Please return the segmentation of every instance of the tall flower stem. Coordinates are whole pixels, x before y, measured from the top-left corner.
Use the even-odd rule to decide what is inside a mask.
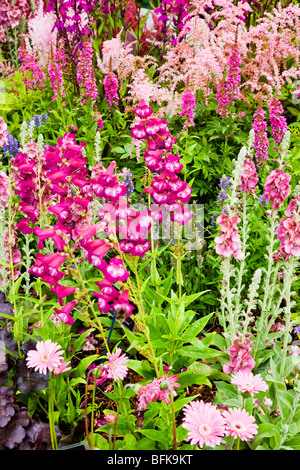
[[[242,259],[240,263],[240,267],[238,273],[237,292],[235,297],[236,299],[236,310],[237,314],[238,314],[240,310],[240,306],[241,292],[243,287],[242,284],[243,275],[245,270],[246,246],[247,248],[247,196],[245,191],[243,192],[242,201],[242,208],[243,206],[242,215],[242,250],[244,254],[244,258]]]
[[[291,316],[291,288],[293,280],[293,273],[295,265],[294,264],[294,258],[295,257],[291,256],[287,264],[286,271],[285,269],[284,283],[285,299],[286,303],[285,312],[285,330],[283,342],[282,358],[281,363],[280,370],[280,374],[281,380],[284,380],[284,372],[286,361],[287,352],[288,346],[288,341],[290,332]]]
[[[49,392],[48,413],[48,417],[49,421],[50,431],[52,450],[57,450],[57,442],[55,426],[54,415],[54,396],[53,377],[52,372],[50,372],[49,387]]]
[[[269,314],[270,300],[271,302],[270,294],[275,292],[273,287],[272,289],[271,282],[272,268],[274,263],[273,256],[275,240],[275,219],[272,215],[270,223],[270,240],[268,252],[268,264],[266,273],[265,284],[265,288],[261,312],[257,329],[257,333],[255,343],[253,349],[254,358],[258,350],[262,334],[264,337],[264,329],[267,327],[266,322]],[[277,275],[273,282],[275,286]]]
[[[174,402],[173,395],[171,386],[169,384],[170,397],[170,401],[172,413],[173,434],[173,442],[174,450],[178,450],[177,440],[176,427],[176,420]]]
[[[140,281],[137,269],[137,265],[135,262],[134,267],[135,275],[136,279],[137,295],[135,295],[135,300],[136,300],[140,316],[143,327],[144,333],[146,337],[149,347],[151,357],[153,365],[154,366],[157,377],[159,376],[159,372],[155,355],[153,347],[151,342],[150,335],[148,327],[146,323],[146,319],[144,306]],[[132,291],[132,286],[130,282],[131,288]]]
[[[225,283],[225,290],[227,302],[228,320],[228,322],[230,326],[230,334],[229,332],[230,340],[230,344],[233,344],[235,338],[236,332],[236,327],[235,323],[234,312],[232,304],[232,295],[230,287],[230,259],[228,256],[224,261],[224,278],[223,282]]]
[[[96,321],[102,337],[106,351],[109,351],[109,349],[104,331],[103,327],[95,311],[93,304],[87,291],[85,286],[85,282],[80,272],[78,264],[74,255],[73,254],[72,259],[77,277],[82,287],[82,289],[83,295],[87,303],[92,311],[94,317]]]

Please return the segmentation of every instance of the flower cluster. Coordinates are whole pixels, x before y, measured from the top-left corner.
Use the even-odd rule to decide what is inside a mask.
[[[260,165],[267,162],[268,157],[268,153],[269,143],[267,133],[267,124],[264,118],[265,112],[262,107],[259,107],[254,116],[253,128],[255,132],[254,143],[254,147],[256,151],[255,155],[258,165]]]
[[[186,88],[183,93],[182,96],[182,110],[180,115],[186,117],[187,119],[184,125],[184,128],[188,126],[193,126],[195,125],[194,120],[194,111],[196,107],[196,103],[195,94],[190,88]]]
[[[163,401],[168,404],[170,401],[170,392],[174,398],[177,394],[173,387],[180,387],[180,384],[178,383],[179,377],[173,376],[168,377],[168,373],[166,372],[165,376],[153,379],[153,381],[143,386],[139,389],[138,396],[139,403],[138,404],[137,410],[142,411],[146,410],[149,403],[158,400]]]
[[[223,213],[215,220],[220,227],[220,235],[215,238],[215,248],[216,252],[226,258],[233,255],[237,261],[238,260],[243,259],[244,255],[241,244],[240,237],[238,231],[237,225],[240,221],[240,219],[236,214],[232,217],[225,213]]]
[[[118,96],[118,79],[115,73],[111,72],[106,75],[104,81],[105,99],[109,106],[111,107],[117,105],[119,97]]]
[[[279,252],[283,257],[286,260],[293,256],[300,256],[300,226],[299,222],[300,206],[300,196],[296,195],[290,202],[285,212],[286,217],[281,219],[279,227],[277,229],[277,236],[281,243],[280,245]]]
[[[8,135],[7,125],[4,120],[3,117],[0,117],[0,147],[3,147],[7,145],[8,141],[9,133]]]
[[[62,48],[55,48],[53,56],[50,61],[48,67],[48,72],[50,80],[50,84],[53,89],[54,93],[52,99],[57,101],[59,94],[63,99],[65,96],[64,83],[63,79],[63,75],[65,71],[66,63],[66,57],[64,52]]]
[[[71,363],[69,362],[64,362],[63,353],[60,344],[54,343],[49,339],[44,342],[42,341],[37,343],[36,350],[29,350],[26,359],[27,367],[32,368],[42,374],[46,375],[48,371],[53,372],[54,375],[58,375],[72,368],[67,366]]]
[[[232,49],[230,53],[228,62],[226,79],[224,84],[220,83],[217,87],[217,92],[216,96],[218,104],[218,111],[221,116],[228,117],[229,114],[228,107],[230,104],[234,104],[235,100],[240,98],[240,90],[239,85],[241,81],[241,75],[240,68],[242,61],[240,53],[235,46]]]
[[[22,17],[29,18],[33,17],[33,11],[36,7],[38,2],[35,0],[29,2],[26,0],[1,0],[0,9],[0,42],[5,42],[8,40],[10,40],[9,35],[5,35],[7,29],[11,28],[12,29],[16,28],[20,24]]]
[[[234,408],[220,412],[217,407],[210,403],[205,403],[201,400],[191,402],[183,408],[184,414],[182,427],[188,430],[188,439],[192,445],[197,445],[202,448],[206,445],[213,448],[222,442],[224,436],[233,436],[235,439],[239,438],[243,441],[252,440],[257,433],[258,427],[255,423],[254,417],[250,415],[243,409]]]
[[[29,71],[29,77],[25,74],[23,80],[25,84],[28,89],[35,89],[35,87],[41,88],[45,86],[44,82],[45,76],[39,64],[36,56],[30,45],[27,36],[23,42],[22,40],[19,50],[19,57],[22,63],[22,67],[25,73]]]
[[[270,105],[270,121],[272,129],[272,136],[274,140],[276,146],[282,142],[284,136],[288,129],[286,119],[283,115],[283,108],[281,103],[278,99],[272,98]]]
[[[280,208],[282,204],[289,195],[291,191],[289,183],[291,179],[291,175],[283,171],[283,169],[278,168],[273,171],[268,175],[265,183],[263,196],[269,201],[272,201],[272,208],[275,210]]]
[[[223,365],[223,372],[229,375],[234,372],[238,372],[241,371],[246,372],[250,372],[253,367],[255,366],[255,362],[251,355],[251,351],[252,351],[251,347],[252,343],[248,338],[245,338],[243,342],[241,338],[236,338],[232,346],[230,346],[227,350],[230,356],[230,363]]]
[[[176,222],[181,225],[185,224],[192,218],[192,214],[183,205],[190,200],[192,189],[186,182],[182,181],[178,175],[184,167],[180,162],[180,156],[171,154],[172,147],[176,140],[170,133],[166,120],[162,120],[152,116],[153,110],[142,99],[134,111],[136,115],[141,121],[131,129],[131,134],[134,139],[146,141],[147,149],[144,153],[144,160],[148,169],[156,173],[151,183],[150,187],[145,190],[151,197],[155,204],[162,206],[166,210],[175,213],[171,216],[171,220]],[[161,219],[162,214],[158,215]]]
[[[244,162],[242,172],[240,177],[241,179],[241,183],[238,187],[239,191],[244,191],[248,193],[249,194],[253,193],[255,190],[256,185],[258,182],[258,178],[257,173],[254,162],[251,158],[247,158]]]
[[[94,101],[98,98],[98,93],[93,65],[92,59],[93,57],[93,49],[92,44],[90,40],[84,40],[82,48],[79,53],[77,67],[77,80],[81,91],[80,92],[81,101],[84,102],[89,99]]]

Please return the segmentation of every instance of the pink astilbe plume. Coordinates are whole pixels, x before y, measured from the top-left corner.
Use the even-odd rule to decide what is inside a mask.
[[[211,403],[205,403],[202,400],[198,401],[194,401],[187,405],[183,408],[184,414],[182,425],[183,428],[188,430],[188,434],[187,438],[192,446],[196,444],[201,448],[205,445],[213,448],[222,442],[222,438],[225,434],[225,423],[222,415],[215,405],[214,407]]]
[[[33,49],[38,55],[38,61],[41,67],[44,68],[48,65],[50,58],[51,51],[51,47],[56,43],[57,32],[54,28],[55,21],[55,17],[54,12],[44,13],[43,9],[44,7],[43,2],[44,1],[40,0],[39,6],[36,12],[34,17],[28,20],[28,28],[30,39]]]

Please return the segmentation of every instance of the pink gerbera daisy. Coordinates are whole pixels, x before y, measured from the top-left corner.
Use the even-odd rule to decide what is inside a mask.
[[[36,346],[36,350],[29,350],[27,354],[26,363],[27,361],[27,367],[34,368],[34,370],[46,375],[47,371],[52,371],[61,365],[63,360],[61,346],[56,343],[53,343],[50,339],[43,342],[39,342]]]
[[[267,383],[262,379],[260,373],[254,376],[252,372],[244,371],[241,370],[232,375],[231,383],[237,385],[238,389],[243,392],[247,392],[254,396],[254,394],[261,391],[265,392],[268,388]]]
[[[158,380],[155,378],[153,381],[143,386],[139,389],[138,396],[139,403],[138,404],[137,410],[142,411],[146,410],[147,406],[147,404],[151,402],[152,401],[156,401],[160,392],[160,386]]]
[[[111,354],[112,353],[107,353],[108,361],[108,363],[103,366],[105,370],[106,369],[108,374],[108,378],[115,380],[119,378],[122,380],[124,379],[127,373],[128,369],[125,365],[128,361],[127,355],[123,354],[121,355],[122,350],[120,348],[116,348],[116,349],[115,353]]]
[[[226,430],[227,435],[231,435],[235,438],[239,438],[243,441],[252,440],[258,431],[258,427],[255,423],[254,417],[250,415],[243,409],[234,408],[227,411],[222,412],[225,422]]]
[[[225,433],[224,419],[222,415],[212,403],[204,403],[201,399],[200,401],[192,402],[184,407],[184,415],[182,427],[188,430],[188,439],[192,445],[198,444],[200,448],[205,444],[211,447],[214,447],[220,444]]]

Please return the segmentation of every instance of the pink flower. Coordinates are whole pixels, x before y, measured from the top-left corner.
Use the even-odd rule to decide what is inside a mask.
[[[104,364],[103,368],[107,371],[108,374],[107,377],[114,380],[121,379],[122,381],[125,377],[127,373],[128,369],[125,365],[128,361],[127,355],[123,354],[121,355],[122,350],[120,348],[116,348],[116,349],[115,353],[111,354],[112,353],[107,353],[108,361],[108,363]]]
[[[260,107],[254,115],[253,128],[255,132],[254,141],[254,147],[256,150],[256,155],[255,153],[256,159],[258,164],[265,163],[267,162],[268,154],[269,143],[267,133],[267,124],[264,118],[265,112],[260,105]]]
[[[243,441],[252,440],[258,431],[258,427],[255,423],[254,417],[249,415],[244,409],[233,408],[228,411],[225,411],[222,413],[224,418],[226,430],[227,435],[232,435],[235,439],[239,438]]]
[[[231,383],[237,385],[238,389],[245,393],[245,392],[250,393],[251,396],[261,391],[265,392],[268,388],[268,386],[264,380],[263,381],[260,374],[254,375],[250,372],[241,370],[232,375]]]
[[[289,195],[291,191],[289,184],[291,179],[291,175],[287,173],[284,173],[283,169],[276,168],[271,174],[267,176],[266,183],[265,183],[263,196],[269,201],[273,202],[272,209],[279,209],[284,201]]]
[[[71,367],[68,367],[71,361],[65,362],[64,363],[62,359],[58,366],[53,369],[53,374],[55,375],[59,375],[69,370],[71,370]]]
[[[281,102],[277,99],[271,99],[270,108],[270,119],[272,130],[272,134],[275,144],[277,145],[282,141],[284,136],[288,129],[286,118],[282,116],[283,112],[283,108]]]
[[[243,343],[241,339],[237,338],[234,342],[232,346],[230,346],[227,350],[230,356],[230,362],[224,365],[223,368],[224,373],[229,374],[242,370],[245,372],[250,372],[255,365],[255,361],[251,356],[251,347],[252,343],[246,338]]]
[[[110,108],[113,106],[118,104],[118,80],[116,75],[112,72],[106,75],[104,81],[105,99]]]
[[[180,383],[176,383],[179,379],[180,378],[176,376],[172,376],[168,377],[166,373],[166,377],[159,377],[157,380],[159,384],[159,391],[157,397],[158,399],[163,401],[168,404],[169,402],[170,404],[170,393],[172,393],[173,397],[174,397],[178,396],[174,389],[174,387],[180,387]]]
[[[192,445],[198,444],[201,449],[205,445],[212,447],[220,444],[225,433],[225,425],[223,417],[216,407],[210,403],[204,403],[202,400],[198,401],[192,402],[183,408],[184,414],[182,427],[188,430],[188,439]]]
[[[7,202],[9,197],[9,177],[2,171],[0,171],[0,204],[1,204],[3,208],[7,206]]]
[[[244,161],[241,177],[241,185],[238,186],[239,191],[245,191],[249,194],[255,191],[255,187],[258,181],[257,173],[256,170],[255,165],[252,159],[250,158]]]
[[[122,259],[115,258],[111,258],[109,264],[106,269],[105,272],[106,277],[109,281],[113,282],[122,281],[120,282],[125,282],[128,278],[130,274],[129,273],[125,268]]]
[[[8,140],[8,136],[7,125],[4,120],[3,117],[0,117],[0,147],[2,147],[7,144]]]
[[[62,356],[63,352],[60,345],[53,343],[50,339],[43,342],[43,341],[36,344],[36,350],[32,350],[28,351],[26,361],[27,367],[32,368],[42,374],[46,375],[47,371],[52,371],[61,365],[63,360]]]
[[[182,94],[182,110],[180,114],[181,116],[185,116],[187,119],[185,123],[184,128],[188,126],[193,126],[195,125],[194,120],[194,111],[196,107],[196,103],[195,94],[190,88],[186,88]]]
[[[160,392],[160,387],[159,383],[157,379],[153,379],[153,381],[143,386],[139,389],[138,395],[138,399],[139,401],[137,409],[138,411],[142,411],[146,410],[148,404],[153,401],[157,401],[156,400]]]
[[[56,313],[59,319],[64,323],[69,325],[73,325],[74,321],[74,320],[70,315],[70,313],[73,309],[77,302],[77,300],[76,300],[69,302],[66,304],[60,309],[54,308],[54,310]]]
[[[236,216],[231,217],[227,214],[223,213],[216,219],[217,224],[220,225],[220,235],[215,238],[215,248],[216,252],[224,257],[229,257],[233,255],[237,260],[243,259],[244,255],[242,249],[240,238],[238,231],[237,225],[240,221],[240,217]]]

